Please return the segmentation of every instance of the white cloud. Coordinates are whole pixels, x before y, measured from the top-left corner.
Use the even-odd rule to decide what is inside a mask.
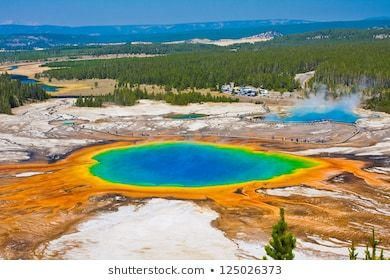
[[[5,20],[0,22],[1,25],[15,24],[15,21],[11,19],[7,19]]]
[[[0,25],[6,25],[17,24],[24,25],[37,26],[41,24],[37,22],[25,21],[27,22],[22,21],[18,21],[11,19],[7,19],[2,21],[0,19]]]

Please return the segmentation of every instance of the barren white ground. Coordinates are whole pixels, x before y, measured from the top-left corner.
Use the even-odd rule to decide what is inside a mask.
[[[230,240],[220,231],[211,226],[211,222],[218,217],[217,213],[209,209],[200,207],[192,202],[185,201],[158,199],[152,199],[142,206],[123,206],[116,212],[100,214],[94,218],[79,225],[75,232],[68,234],[50,242],[44,252],[45,258],[82,259],[168,259],[214,259],[218,260],[245,259],[258,259],[265,255],[264,247],[267,242],[266,240],[253,242],[238,240]],[[313,243],[298,241],[298,247],[296,253],[296,259],[341,259],[346,257],[348,244],[336,240],[326,241],[313,235]],[[361,252],[365,248],[358,248]]]

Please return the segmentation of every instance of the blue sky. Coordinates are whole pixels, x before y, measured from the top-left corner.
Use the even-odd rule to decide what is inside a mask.
[[[253,19],[301,19],[325,21],[338,20],[351,20],[371,17],[390,16],[390,0],[0,0],[0,24],[16,23],[21,24],[42,24],[78,26],[83,25],[155,24],[164,24],[194,22],[219,21]]]

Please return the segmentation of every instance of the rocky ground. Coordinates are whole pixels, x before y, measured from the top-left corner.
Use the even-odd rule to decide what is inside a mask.
[[[356,125],[326,122],[303,124],[268,123],[261,120],[261,116],[266,112],[263,105],[248,103],[216,104],[193,104],[186,106],[172,106],[162,102],[142,100],[137,106],[130,107],[108,106],[104,108],[80,108],[73,106],[75,99],[52,99],[45,102],[32,104],[14,109],[12,115],[1,115],[0,130],[0,162],[14,162],[32,159],[57,159],[80,147],[99,142],[113,140],[119,140],[124,137],[132,136],[149,137],[163,135],[210,135],[242,138],[247,139],[253,138],[265,140],[269,146],[279,146],[284,149],[298,152],[305,155],[327,153],[332,153],[364,155],[388,155],[390,148],[390,118],[385,114],[361,112],[364,118],[358,121]],[[172,119],[168,115],[177,113],[184,114],[195,113],[208,115],[202,118],[186,120]]]

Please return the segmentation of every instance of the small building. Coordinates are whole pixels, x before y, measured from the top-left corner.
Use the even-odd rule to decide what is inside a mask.
[[[250,86],[245,86],[240,88],[240,95],[247,96],[256,96],[258,93],[258,89],[254,87]]]
[[[259,92],[260,96],[269,96],[269,91],[265,89],[261,88],[260,87]]]
[[[223,93],[227,93],[231,94],[233,91],[233,87],[232,89],[231,85],[227,84],[223,85],[221,87],[221,92]]]
[[[235,93],[235,89],[233,81],[232,83],[222,85],[221,88],[221,92],[223,93],[227,93],[231,94]]]

